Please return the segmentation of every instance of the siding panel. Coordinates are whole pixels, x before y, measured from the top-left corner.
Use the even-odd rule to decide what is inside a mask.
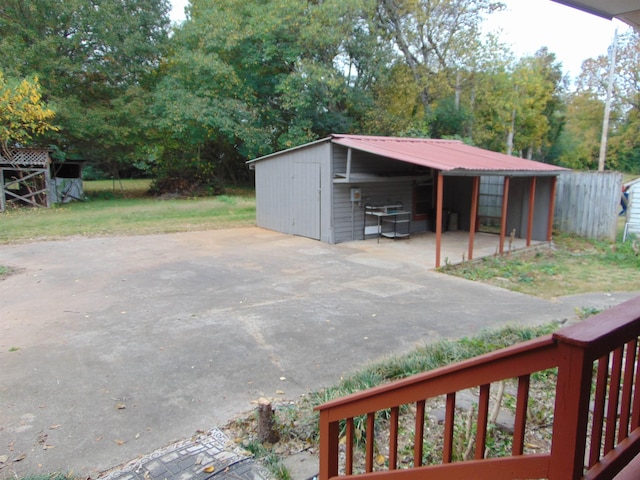
[[[634,183],[629,190],[629,201],[627,213],[628,232],[633,234],[640,235],[640,183]]]
[[[330,200],[331,196],[330,188],[322,189],[323,185],[330,185],[330,143],[317,143],[309,147],[296,150],[255,163],[256,193],[256,222],[258,226],[289,234],[296,234],[320,239],[326,242],[331,242]],[[313,231],[306,229],[316,221],[303,218],[302,212],[306,207],[320,213],[319,226]],[[302,171],[314,171],[313,178],[303,178]],[[314,164],[317,166],[305,168],[305,164]],[[296,170],[298,170],[298,179],[296,179]],[[300,190],[306,191],[303,195]],[[312,190],[312,194],[307,194]]]
[[[407,180],[395,182],[391,181],[379,183],[368,183],[360,185],[334,184],[334,222],[335,242],[337,243],[354,240],[362,240],[364,237],[365,205],[390,205],[401,201],[405,210],[410,210],[412,203],[412,182]],[[360,188],[362,193],[362,200],[359,205],[350,201],[350,190],[353,186]],[[373,224],[374,218],[368,219]],[[371,239],[374,236],[366,236]]]

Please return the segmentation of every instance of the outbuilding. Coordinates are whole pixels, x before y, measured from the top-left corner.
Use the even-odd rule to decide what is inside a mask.
[[[433,231],[436,236],[436,266],[440,265],[440,248],[443,231],[453,228],[470,232],[469,259],[473,258],[473,236],[478,228],[481,180],[498,179],[500,193],[494,196],[502,252],[505,236],[511,234],[528,240],[551,240],[556,179],[564,168],[473,147],[456,140],[445,140],[333,134],[327,138],[252,160],[247,163],[255,172],[257,223],[260,227],[319,240],[330,244],[376,237],[402,238],[415,233]]]
[[[626,193],[627,206],[623,240],[626,240],[629,235],[632,234],[637,236],[640,235],[640,177],[623,184],[623,192]]]

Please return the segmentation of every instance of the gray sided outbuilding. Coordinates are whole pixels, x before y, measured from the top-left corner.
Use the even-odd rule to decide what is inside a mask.
[[[468,146],[459,141],[349,135],[333,135],[327,138],[249,161],[249,167],[255,170],[257,226],[289,234],[303,236],[332,244],[382,235],[396,237],[433,230],[438,236],[448,228],[475,232],[478,227],[477,219],[483,214],[478,199],[482,197],[480,186],[482,178],[493,178],[500,185],[500,193],[496,194],[499,213],[497,220],[503,234],[514,231],[518,237],[545,241],[550,234],[556,176],[565,169]]]

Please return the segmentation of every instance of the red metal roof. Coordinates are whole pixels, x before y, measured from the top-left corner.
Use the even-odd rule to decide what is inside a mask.
[[[332,134],[331,138],[332,142],[339,145],[397,160],[435,169],[452,174],[460,172],[461,174],[474,172],[485,173],[533,172],[538,174],[555,175],[567,170],[561,167],[499,153],[467,145],[460,141],[454,140],[448,140],[350,135]]]

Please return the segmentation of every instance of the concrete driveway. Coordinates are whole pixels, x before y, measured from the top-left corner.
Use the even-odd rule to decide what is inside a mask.
[[[236,414],[252,409],[252,401],[261,396],[286,399],[338,382],[340,376],[384,355],[404,352],[424,342],[475,334],[484,328],[511,323],[536,324],[571,316],[578,301],[550,302],[438,274],[418,260],[409,243],[355,242],[333,246],[257,228],[135,237],[80,238],[0,247],[0,264],[13,266],[19,272],[0,282],[0,461],[0,478],[61,471],[85,478],[202,430],[223,425]],[[625,298],[608,297],[604,300],[613,304]]]

